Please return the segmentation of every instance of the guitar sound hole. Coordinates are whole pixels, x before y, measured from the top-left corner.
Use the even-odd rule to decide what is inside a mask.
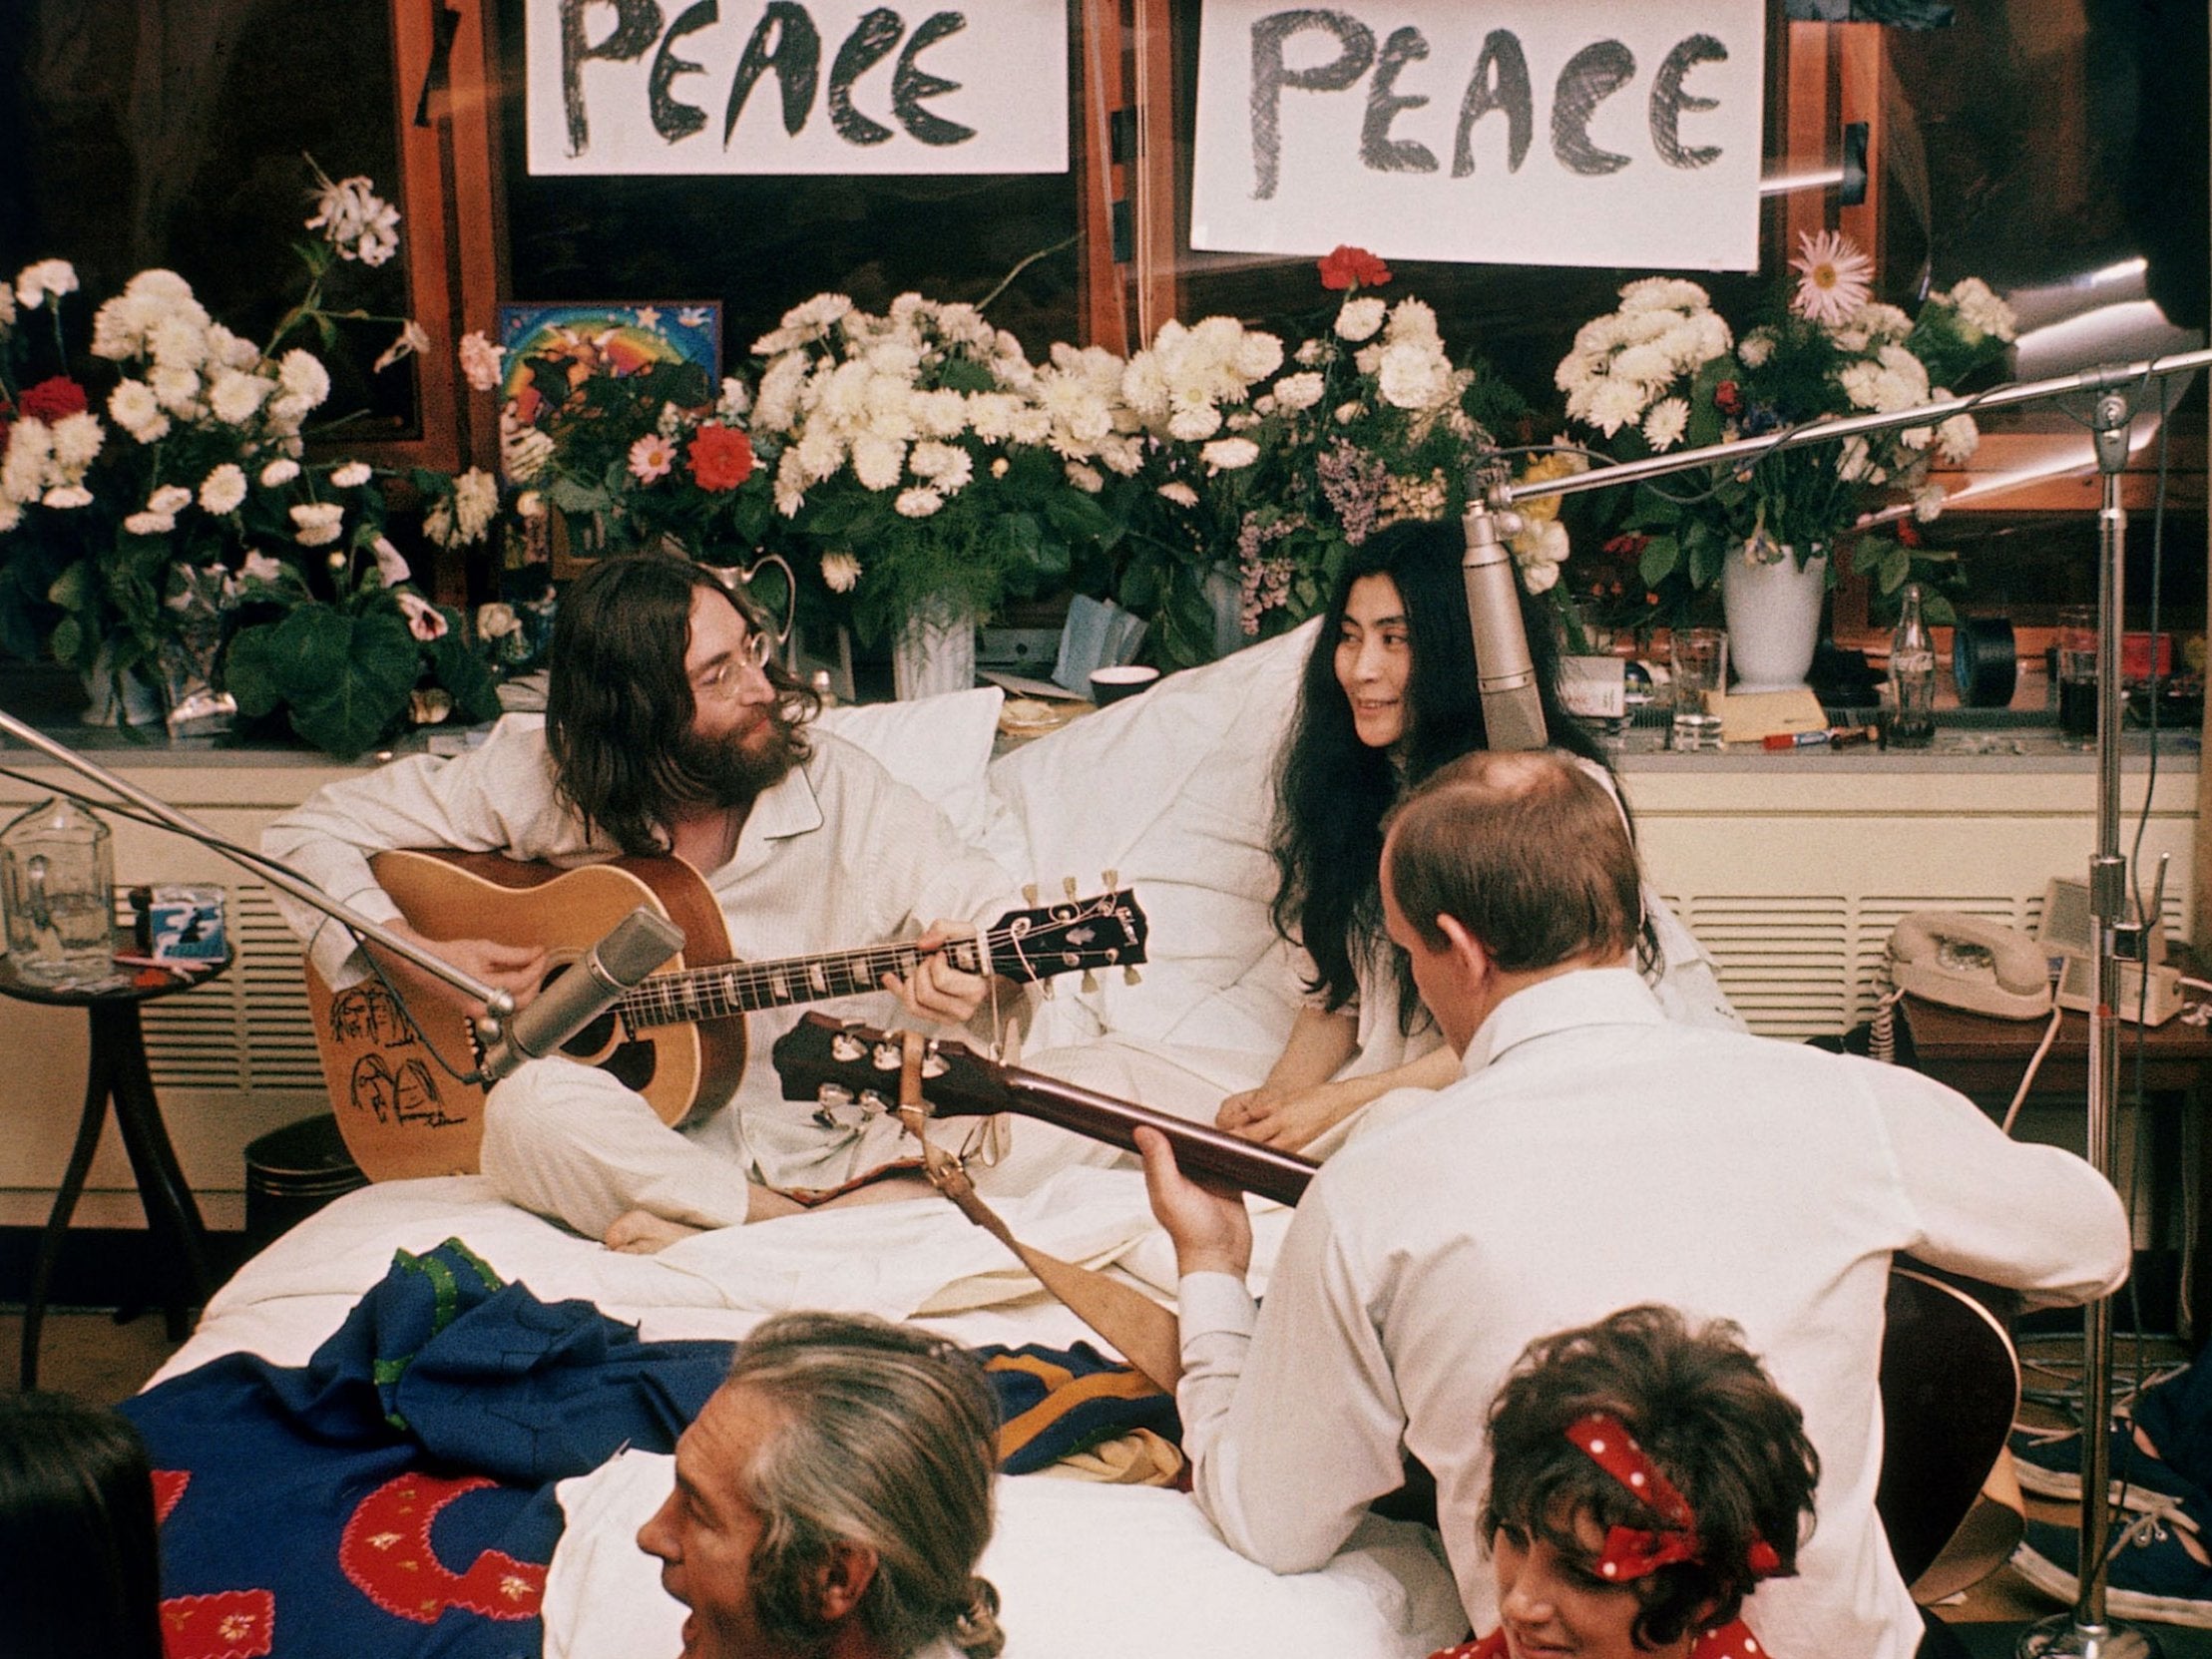
[[[651,1084],[657,1070],[657,1048],[649,1039],[623,1042],[599,1067],[630,1088],[642,1092]]]
[[[618,1016],[610,1010],[583,1028],[562,1046],[562,1052],[572,1058],[587,1060],[608,1047],[617,1035]]]

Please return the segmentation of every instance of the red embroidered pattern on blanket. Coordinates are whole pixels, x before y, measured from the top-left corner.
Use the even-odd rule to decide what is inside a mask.
[[[165,1659],[262,1659],[272,1651],[274,1639],[274,1596],[267,1589],[242,1589],[166,1598],[161,1605]],[[192,1478],[190,1470],[153,1470],[152,1476],[157,1526],[164,1524],[186,1494]]]
[[[168,1598],[161,1604],[165,1659],[261,1659],[272,1651],[274,1634],[274,1597],[268,1590],[231,1590],[209,1594]]]
[[[445,1479],[409,1473],[386,1483],[364,1498],[347,1522],[340,1542],[340,1563],[349,1580],[383,1611],[414,1622],[432,1624],[449,1605],[503,1621],[530,1618],[540,1611],[547,1573],[544,1565],[518,1561],[498,1550],[483,1550],[465,1573],[455,1573],[436,1557],[429,1535],[437,1513],[468,1491],[496,1483],[484,1476]]]

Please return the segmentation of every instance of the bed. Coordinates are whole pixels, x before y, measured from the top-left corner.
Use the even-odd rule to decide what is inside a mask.
[[[1271,759],[1290,711],[1308,636],[1304,630],[1160,685],[993,761],[999,691],[832,712],[825,719],[929,796],[1016,875],[1087,884],[1104,873],[1136,890],[1151,920],[1151,960],[1138,985],[1112,977],[1038,1005],[1030,1051],[1092,1042],[1158,1062],[1186,1081],[1192,1113],[1265,1074],[1300,1004],[1295,972],[1266,917],[1274,876],[1264,845]],[[389,1182],[343,1197],[249,1262],[211,1302],[199,1330],[155,1381],[156,1390],[255,1362],[294,1379],[395,1271],[455,1240],[492,1282],[520,1286],[536,1307],[581,1309],[648,1344],[737,1341],[766,1315],[793,1307],[850,1310],[919,1321],[973,1345],[1072,1347],[1088,1335],[998,1243],[937,1198],[810,1214],[693,1237],[652,1258],[617,1254],[502,1202],[475,1176]],[[1000,1477],[998,1533],[982,1569],[1000,1585],[1015,1659],[1142,1654],[1357,1659],[1427,1654],[1465,1636],[1465,1621],[1433,1533],[1374,1517],[1324,1571],[1281,1579],[1232,1554],[1179,1490],[1023,1474]],[[668,1456],[638,1444],[552,1485],[551,1560],[529,1580],[535,1621],[499,1626],[435,1600],[377,1630],[343,1626],[351,1592],[333,1589],[330,1618],[286,1618],[284,1593],[246,1583],[193,1586],[192,1605],[173,1607],[173,1654],[515,1653],[537,1638],[547,1656],[672,1655],[681,1618],[634,1535],[670,1486]],[[1051,1254],[1105,1266],[1171,1297],[1173,1265],[1131,1168],[1073,1167],[999,1208],[1024,1239]],[[237,1522],[187,1508],[171,1480],[171,1537],[231,1541]],[[1672,978],[1697,995],[1711,968],[1684,935],[1671,943]],[[311,1520],[275,1504],[251,1520],[265,1537]],[[1288,1213],[1261,1214],[1258,1283]],[[424,1567],[457,1549],[422,1519]],[[223,1437],[215,1419],[174,1462]],[[221,1597],[253,1591],[261,1623]],[[514,1596],[522,1576],[492,1574]],[[344,1548],[364,1548],[350,1519]]]

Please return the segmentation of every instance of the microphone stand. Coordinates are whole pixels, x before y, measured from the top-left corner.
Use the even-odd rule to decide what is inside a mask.
[[[1521,501],[1635,483],[1700,466],[1730,463],[1745,469],[1772,453],[1889,429],[1937,425],[1954,415],[2024,404],[2071,394],[2095,394],[2092,429],[2102,486],[2099,514],[2096,851],[2090,862],[2089,893],[2097,940],[2092,979],[2085,1136],[2090,1163],[2109,1180],[2117,1162],[2117,1126],[2119,962],[2142,960],[2146,952],[2145,923],[2126,919],[2127,861],[2119,849],[2122,609],[2126,519],[2119,486],[2133,411],[2121,388],[2212,366],[2212,350],[2196,350],[2072,375],[2004,385],[1975,396],[1949,398],[1890,413],[1825,418],[1770,434],[1607,466],[1569,477],[1522,484],[1493,483],[1465,518],[1470,548],[1499,540],[1496,519]],[[2104,1296],[2085,1308],[2081,1527],[2077,1555],[2077,1599],[2071,1611],[2031,1624],[2016,1646],[2019,1659],[2152,1659],[2160,1650],[2146,1631],[2106,1616],[2111,1331],[2111,1300]]]
[[[67,767],[150,814],[164,826],[245,868],[293,898],[340,923],[359,936],[432,975],[484,1005],[492,1036],[511,1019],[516,1010],[512,995],[487,984],[335,900],[276,863],[234,847],[215,831],[9,713],[0,710],[0,732],[63,763]]]

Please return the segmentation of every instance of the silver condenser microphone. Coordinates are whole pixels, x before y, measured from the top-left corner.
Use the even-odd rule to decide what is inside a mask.
[[[1466,545],[1463,568],[1480,696],[1490,750],[1530,750],[1548,747],[1548,732],[1520,602],[1520,585],[1509,550],[1500,538],[1498,520],[1479,498],[1472,503],[1462,521]]]
[[[654,911],[641,907],[619,924],[586,955],[558,977],[522,1011],[508,1020],[498,1040],[485,1053],[477,1076],[487,1084],[506,1076],[527,1060],[551,1054],[611,1008],[655,970],[682,949],[685,939],[681,930]]]

